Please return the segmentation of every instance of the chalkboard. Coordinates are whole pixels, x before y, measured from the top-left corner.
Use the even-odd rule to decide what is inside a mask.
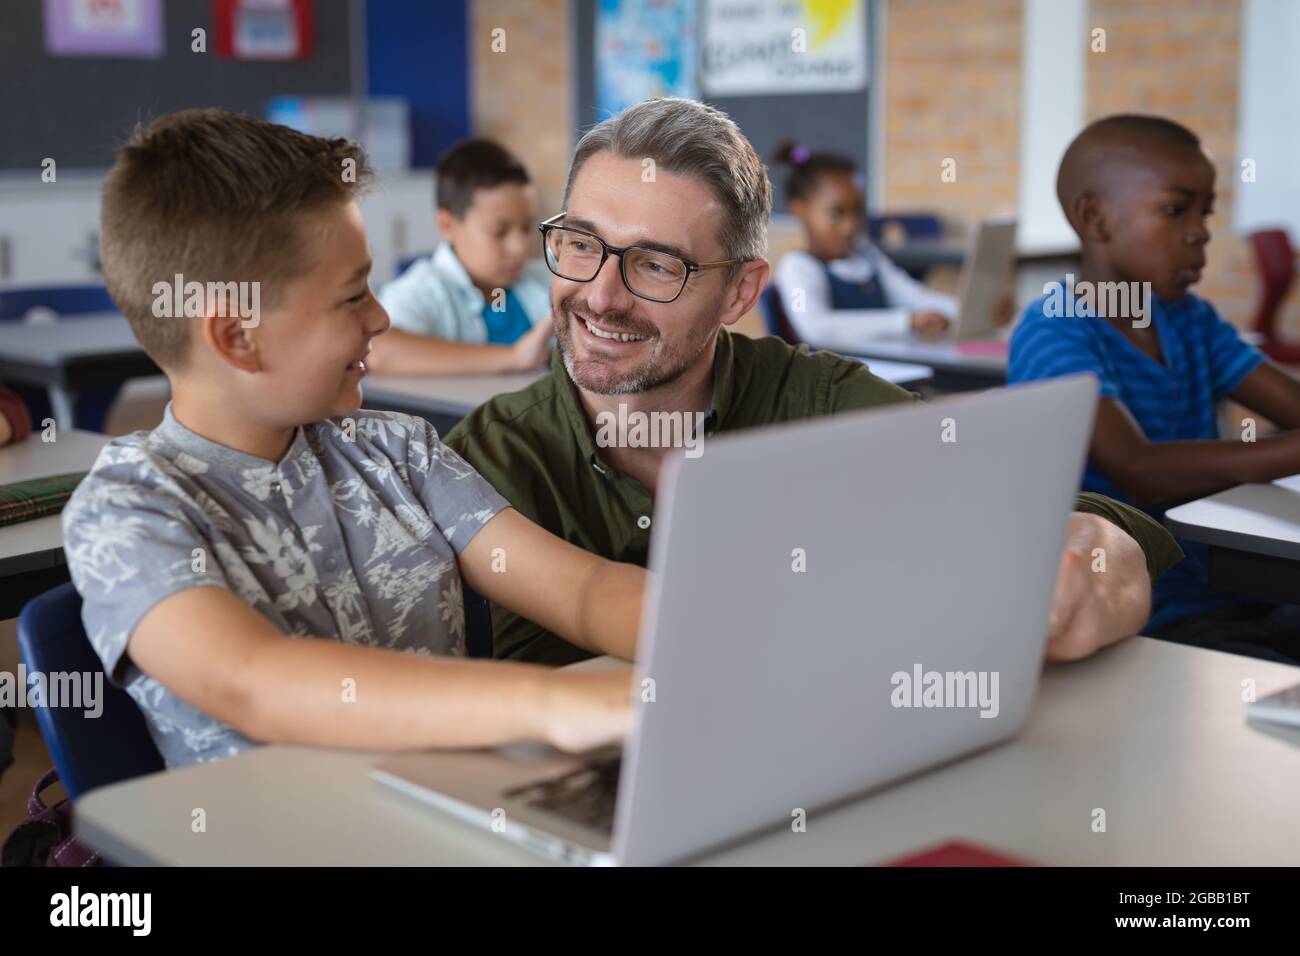
[[[158,59],[48,56],[44,48],[42,0],[5,0],[0,5],[0,133],[4,138],[0,169],[31,169],[38,175],[42,159],[52,156],[62,168],[104,168],[112,164],[114,151],[136,123],[185,107],[220,107],[264,117],[267,100],[274,95],[348,95],[353,91],[349,41],[349,1],[331,0],[316,3],[316,37],[310,58],[293,62],[249,62],[216,57],[209,0],[168,0],[162,6],[166,52]],[[205,28],[208,53],[191,52],[191,30]]]
[[[869,87],[855,92],[711,97],[703,98],[710,104],[724,111],[734,120],[768,166],[772,184],[775,210],[784,211],[784,170],[772,168],[772,155],[779,141],[790,137],[813,151],[831,151],[854,159],[870,183],[868,142],[869,116]],[[595,80],[595,22],[598,0],[577,0],[574,4],[577,59],[576,112],[580,133],[606,117],[597,115]],[[867,0],[864,26],[867,32],[868,61],[873,76],[880,52],[873,24],[877,22],[876,0]],[[697,0],[697,7],[709,0]]]

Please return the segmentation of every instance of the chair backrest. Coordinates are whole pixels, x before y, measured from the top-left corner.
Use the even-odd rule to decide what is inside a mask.
[[[82,688],[87,674],[95,684],[102,710],[96,717],[87,717],[83,711],[93,709],[83,696],[82,707],[33,707],[43,736],[67,792],[73,800],[92,789],[164,769],[164,762],[153,742],[143,716],[129,694],[108,682],[100,660],[88,641],[81,620],[81,599],[70,581],[31,600],[20,613],[18,633],[20,652],[28,670],[45,675],[47,686],[52,675],[73,675]]]
[[[422,259],[429,258],[430,252],[424,252],[398,259],[396,265],[395,276],[399,276],[405,272],[408,268],[416,262]]]
[[[465,613],[466,645],[467,656],[471,658],[485,658],[489,659],[493,657],[493,629],[489,601],[475,591],[462,577],[463,604]]]
[[[786,314],[777,288],[774,283],[770,283],[760,295],[759,310],[763,318],[766,329],[769,334],[779,337],[788,344],[798,346],[802,341],[795,331]]]
[[[47,686],[51,675],[74,675],[82,688],[83,675],[90,675],[93,682],[103,681],[100,696],[102,710],[97,717],[86,717],[90,702],[82,698],[83,707],[34,707],[37,721],[66,791],[74,801],[88,790],[166,769],[137,705],[125,691],[110,684],[103,673],[101,661],[87,639],[81,619],[81,598],[70,581],[31,600],[20,613],[18,633],[19,647],[28,672],[45,675]],[[462,581],[468,657],[492,658],[493,654],[490,603]]]
[[[22,319],[31,309],[44,308],[62,316],[113,311],[117,309],[104,285],[17,289],[0,292],[0,320]]]
[[[900,227],[908,240],[941,238],[943,234],[943,221],[938,215],[931,213],[900,213],[898,214],[873,214],[868,216],[868,236],[873,242],[880,243],[886,232],[895,226]]]
[[[1274,329],[1280,305],[1293,280],[1296,267],[1293,249],[1286,230],[1270,229],[1252,232],[1249,238],[1254,251],[1261,281],[1261,296],[1256,311],[1254,328],[1263,335],[1266,341],[1276,338]]]

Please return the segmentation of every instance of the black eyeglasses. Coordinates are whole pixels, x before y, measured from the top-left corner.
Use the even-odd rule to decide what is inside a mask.
[[[611,253],[619,257],[620,273],[624,286],[634,295],[658,303],[671,303],[680,296],[690,275],[694,272],[740,264],[744,259],[733,259],[702,263],[694,262],[669,253],[640,246],[619,247],[611,246],[592,233],[557,224],[566,214],[562,212],[540,224],[547,266],[554,275],[571,281],[590,282],[596,277]]]

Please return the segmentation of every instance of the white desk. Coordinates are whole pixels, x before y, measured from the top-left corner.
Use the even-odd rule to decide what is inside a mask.
[[[949,341],[929,341],[916,337],[900,335],[876,338],[855,338],[851,340],[818,342],[813,348],[826,349],[864,360],[874,368],[874,360],[922,365],[933,370],[935,387],[944,390],[965,390],[991,388],[1005,384],[1008,364],[1008,345],[1001,340],[960,343]]]
[[[448,428],[475,408],[497,395],[524,389],[549,372],[543,370],[534,372],[459,376],[417,376],[371,375],[363,381],[363,395],[367,407],[399,411],[428,418],[441,429]],[[865,363],[874,374],[896,384],[907,384],[928,380],[934,371],[924,365],[871,359],[855,355],[849,356]]]
[[[26,601],[67,579],[59,514],[0,527],[0,619],[12,618]],[[56,440],[49,443],[41,442],[41,431],[37,430],[25,440],[0,449],[0,484],[69,472],[89,470],[109,436],[97,433],[73,430],[56,432]]]
[[[1269,483],[1241,485],[1167,510],[1164,524],[1178,537],[1210,546],[1210,581],[1214,587],[1267,600],[1300,602],[1300,474]]]
[[[859,864],[884,862],[956,837],[1037,863],[1081,865],[1294,865],[1300,862],[1300,826],[1296,823],[1295,796],[1300,790],[1300,735],[1246,723],[1241,681],[1254,679],[1259,696],[1300,681],[1300,669],[1138,637],[1079,664],[1049,666],[1028,726],[1019,739],[808,818],[806,833],[794,834],[786,826],[706,858],[706,864]],[[365,775],[376,754],[269,745],[221,762],[146,777],[86,794],[76,806],[77,838],[123,863],[196,865],[541,864],[541,859],[489,832],[470,827],[372,781]],[[207,833],[191,832],[192,810],[206,810]],[[1106,833],[1092,832],[1093,808],[1106,810]]]
[[[874,358],[861,354],[850,354],[843,352],[838,352],[841,356],[862,362],[876,376],[897,385],[917,384],[934,378],[935,370],[929,366],[908,362],[898,362]]]
[[[56,422],[61,430],[71,430],[73,422],[73,405],[78,389],[95,385],[119,384],[131,378],[160,374],[160,370],[146,355],[136,340],[126,319],[117,312],[63,318],[57,321],[45,323],[0,322],[0,381],[40,386],[48,389]]]
[[[434,419],[442,418],[459,420],[475,408],[499,394],[516,391],[525,388],[548,372],[540,369],[534,372],[456,376],[417,376],[369,375],[363,381],[363,395],[366,407],[406,412]]]

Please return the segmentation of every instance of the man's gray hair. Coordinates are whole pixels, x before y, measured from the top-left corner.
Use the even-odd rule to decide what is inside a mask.
[[[656,97],[639,103],[589,129],[577,144],[565,189],[564,202],[566,210],[575,178],[586,161],[596,153],[607,151],[621,159],[653,160],[655,169],[698,180],[709,186],[725,209],[718,235],[726,258],[749,259],[764,258],[767,248],[767,229],[771,208],[771,188],[765,165],[735,123],[722,111],[693,100],[676,97]]]

